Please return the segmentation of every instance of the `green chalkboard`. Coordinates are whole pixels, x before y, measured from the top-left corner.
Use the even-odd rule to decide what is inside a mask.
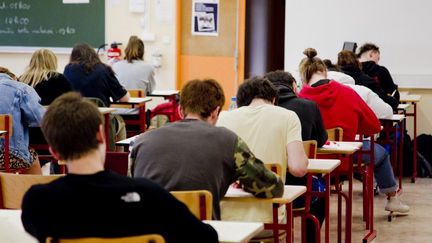
[[[73,4],[64,4],[62,0],[0,0],[0,46],[7,47],[50,47],[71,48],[77,43],[87,43],[95,47],[105,43],[105,0],[91,0],[87,3]]]

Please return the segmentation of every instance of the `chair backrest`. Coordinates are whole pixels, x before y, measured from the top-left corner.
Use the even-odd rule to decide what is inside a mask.
[[[185,204],[189,209],[198,219],[203,220],[212,220],[212,206],[213,198],[211,192],[204,190],[196,190],[194,191],[171,191],[171,194],[177,199]]]
[[[7,132],[9,137],[11,137],[12,133],[12,116],[9,114],[0,114],[0,130],[8,131]]]
[[[334,127],[336,128],[326,129],[328,136],[328,140],[333,141],[342,141],[343,139],[343,129],[340,127]]]
[[[0,173],[0,208],[5,209],[20,209],[22,200],[25,193],[31,186],[38,184],[43,184],[48,183],[52,181],[61,177],[63,175],[51,175],[47,176],[39,175],[30,175],[18,174],[4,173]]]
[[[317,150],[317,141],[315,140],[305,140],[307,141],[303,141],[303,145],[305,153],[309,159],[314,159],[316,158]]]
[[[125,243],[165,243],[165,242],[164,238],[160,235],[156,234],[147,234],[149,235],[131,236],[127,237],[109,238],[98,238],[94,237],[88,238],[64,239],[56,239],[49,237],[46,241],[46,243],[120,243],[118,242]]]
[[[128,91],[130,95],[130,97],[134,97],[141,98],[145,97],[145,91],[141,89],[132,89],[128,90]]]
[[[282,168],[280,164],[274,163],[267,163],[266,162],[265,167],[268,169],[280,176],[282,176]]]

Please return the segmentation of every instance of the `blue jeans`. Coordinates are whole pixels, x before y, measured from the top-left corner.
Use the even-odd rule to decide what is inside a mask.
[[[398,186],[393,173],[393,169],[390,162],[390,157],[387,151],[379,144],[375,143],[374,146],[375,164],[375,168],[374,173],[375,179],[379,188],[382,193],[389,193],[397,191]],[[370,162],[370,154],[363,154],[362,159],[366,164]],[[366,150],[370,149],[370,141],[363,141],[363,149]]]

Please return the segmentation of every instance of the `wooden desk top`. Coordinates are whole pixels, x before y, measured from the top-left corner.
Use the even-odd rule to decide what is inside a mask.
[[[170,96],[174,95],[179,94],[179,90],[155,90],[150,94],[147,96],[163,97]]]
[[[129,146],[131,142],[135,140],[139,135],[139,134],[132,137],[122,140],[116,142],[116,145],[119,146]]]
[[[397,108],[399,110],[406,110],[412,105],[408,103],[409,104],[399,104]]]
[[[12,210],[6,209],[8,210],[0,210],[0,242],[28,243],[37,243],[38,241],[25,231],[21,221],[21,210]]]
[[[146,103],[152,100],[152,98],[148,97],[131,97],[128,102],[123,102],[121,103],[130,104],[139,104]]]
[[[351,142],[339,141],[337,142],[333,142],[332,141],[330,145],[325,145],[322,147],[317,149],[317,153],[320,154],[342,154],[349,155],[354,153],[359,150],[362,146],[362,142]]]
[[[400,97],[400,102],[419,102],[421,98],[421,95],[417,95],[405,94],[401,94]]]
[[[283,196],[278,198],[258,198],[254,197],[251,193],[246,192],[240,188],[235,188],[230,186],[223,200],[230,201],[237,201],[264,202],[283,204],[290,203],[307,191],[305,186],[290,186],[284,185],[284,191]]]
[[[308,172],[313,173],[330,173],[334,170],[340,165],[341,161],[336,159],[309,159],[309,164],[307,170]]]
[[[405,119],[405,116],[402,114],[393,114],[392,117],[386,118],[382,118],[379,120],[384,121],[400,122]]]
[[[245,243],[247,242],[264,229],[264,224],[259,222],[244,222],[224,221],[204,220],[203,222],[210,225],[215,229],[218,234],[219,238],[219,242],[224,243]]]
[[[114,108],[100,107],[98,108],[99,110],[103,115],[115,112],[115,111],[118,109]]]

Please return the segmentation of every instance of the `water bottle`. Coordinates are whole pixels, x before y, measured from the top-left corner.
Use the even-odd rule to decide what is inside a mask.
[[[233,110],[237,108],[237,105],[236,96],[232,96],[231,99],[231,101],[228,109],[229,111]]]

